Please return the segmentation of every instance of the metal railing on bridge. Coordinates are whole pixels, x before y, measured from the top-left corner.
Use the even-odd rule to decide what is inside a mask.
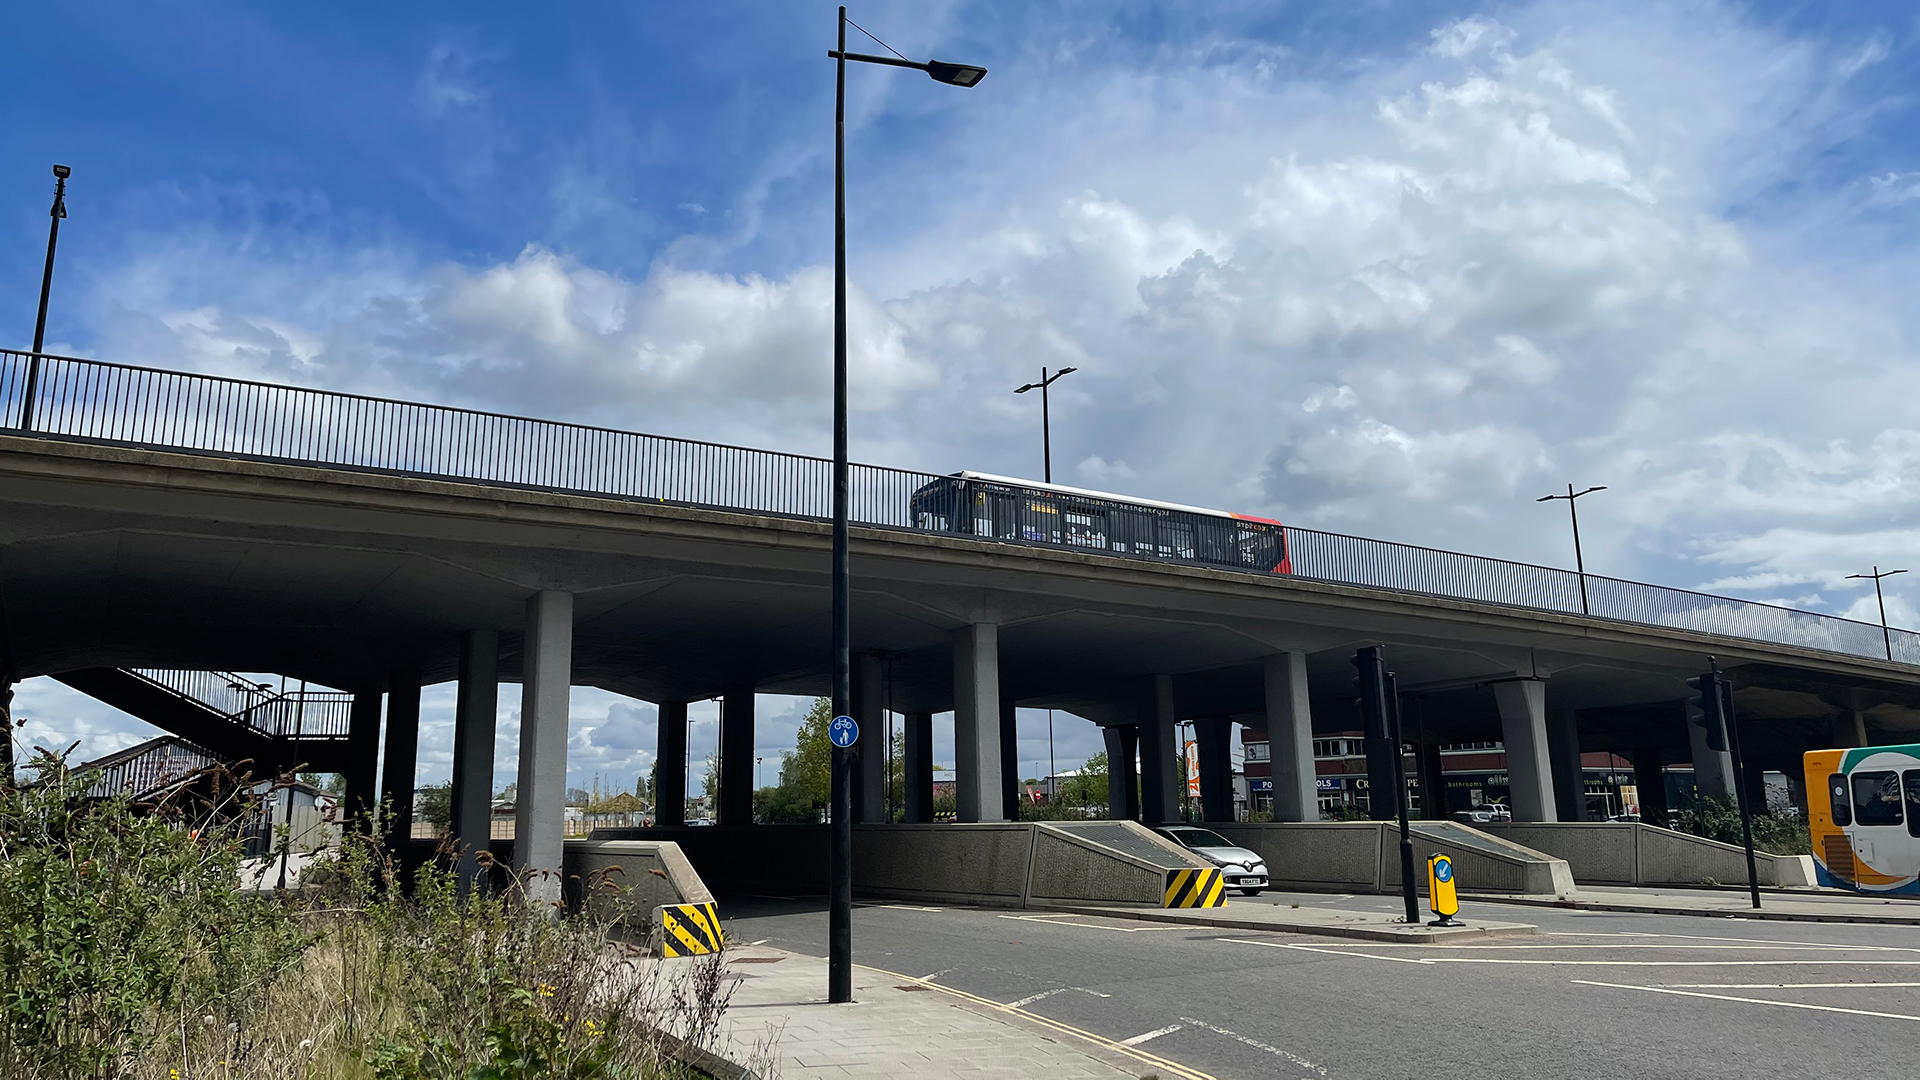
[[[350,732],[351,693],[326,690],[275,691],[269,684],[254,683],[242,675],[233,672],[145,669],[129,669],[129,673],[151,684],[270,737],[297,739],[345,739]]]
[[[820,458],[479,411],[42,354],[29,430],[35,435],[215,455],[817,519],[831,511],[831,460]],[[1285,530],[1294,575],[1333,582],[1580,615],[1580,576],[1571,571],[1289,526]],[[1920,664],[1920,635],[1851,619],[1588,574],[1590,616]],[[915,494],[944,478],[935,474],[856,464],[851,469],[850,516],[858,524],[921,532],[940,531],[914,510]],[[1102,549],[1132,558],[1213,564],[1178,546],[1110,543],[1095,532],[1018,531],[1001,539],[1044,546]],[[30,353],[0,350],[0,427],[21,429]],[[1075,496],[1075,503],[1125,512],[1128,504]]]

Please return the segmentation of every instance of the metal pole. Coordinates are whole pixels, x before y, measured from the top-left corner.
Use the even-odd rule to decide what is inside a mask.
[[[1582,602],[1583,614],[1590,614],[1590,609],[1584,571],[1584,564],[1577,519],[1577,497],[1574,493],[1573,486],[1570,482],[1568,488],[1568,500],[1574,541],[1576,552],[1576,564]]]
[[[55,166],[56,192],[50,211],[51,223],[34,337],[23,398],[20,430],[31,430],[44,341],[45,326],[50,295],[50,286],[55,260],[59,223],[66,215],[64,204],[64,188],[68,171],[65,166]]]
[[[835,193],[834,434],[832,592],[833,715],[848,715],[850,704],[850,594],[848,545],[849,481],[848,448],[848,380],[846,346],[846,242],[844,102],[847,8],[840,6],[836,68]],[[831,816],[829,855],[830,916],[829,937],[829,1003],[851,1002],[851,805],[847,750],[835,746],[832,751],[830,798]]]
[[[1410,828],[1403,753],[1404,742],[1396,674],[1389,672],[1386,676],[1386,701],[1391,728],[1395,800],[1400,833],[1401,888],[1407,924],[1420,924],[1414,877],[1414,857]]]
[[[1884,604],[1884,597],[1881,583],[1882,577],[1876,564],[1873,568],[1877,602],[1883,630],[1883,642],[1885,647],[1887,659],[1892,661],[1890,635]]]
[[[1054,730],[1053,726],[1054,716],[1054,709],[1048,709],[1049,755],[1049,769],[1048,790],[1050,803],[1054,802],[1057,785],[1057,761],[1055,755]]]
[[[1041,385],[1043,405],[1043,463],[1044,479],[1046,483],[1051,483],[1050,448],[1050,426],[1049,383],[1047,370],[1043,365]]]
[[[1752,828],[1752,816],[1737,721],[1734,711],[1731,685],[1719,677],[1717,661],[1711,663],[1716,677],[1716,690],[1722,697],[1722,711],[1734,772],[1737,805],[1741,816],[1752,907],[1759,910],[1761,901],[1757,880],[1757,870]]]

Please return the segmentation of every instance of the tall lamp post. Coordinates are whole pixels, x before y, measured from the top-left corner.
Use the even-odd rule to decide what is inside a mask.
[[[1574,492],[1573,485],[1569,483],[1567,495],[1550,495],[1539,498],[1535,502],[1546,502],[1563,499],[1568,502],[1571,520],[1583,614],[1590,614],[1590,609],[1579,534],[1576,504],[1578,498],[1595,492],[1607,490],[1606,486],[1594,486],[1578,492]]]
[[[1880,573],[1876,564],[1873,569],[1873,573],[1865,575],[1857,574],[1848,575],[1848,579],[1870,579],[1874,582],[1883,632],[1883,641],[1885,646],[1887,660],[1892,661],[1890,634],[1887,620],[1881,583],[1883,578],[1909,572],[1903,568]]]
[[[849,496],[846,265],[846,208],[844,100],[846,64],[851,61],[924,70],[933,80],[965,88],[977,85],[987,72],[981,67],[933,61],[915,62],[905,58],[851,53],[846,51],[847,8],[839,7],[838,47],[827,55],[836,60],[835,149],[834,428],[832,582],[833,715],[848,715],[851,703],[850,595],[848,541]],[[833,747],[830,797],[832,822],[829,852],[830,912],[829,957],[829,1003],[851,1002],[851,809],[848,748]]]
[[[1015,394],[1022,394],[1037,388],[1042,392],[1043,412],[1043,466],[1045,482],[1051,483],[1050,448],[1050,410],[1047,390],[1051,383],[1078,370],[1074,367],[1063,368],[1049,376],[1047,368],[1043,366],[1041,382],[1024,384],[1015,390]]]
[[[59,224],[67,215],[64,199],[65,184],[72,171],[67,165],[55,164],[52,169],[56,179],[56,190],[50,211],[51,223],[31,356],[23,396],[21,430],[31,430],[40,368],[51,281],[55,260]]]

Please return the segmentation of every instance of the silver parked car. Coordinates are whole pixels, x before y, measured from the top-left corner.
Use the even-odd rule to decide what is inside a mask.
[[[1252,851],[1234,845],[1213,831],[1198,827],[1182,825],[1156,826],[1155,831],[1208,860],[1221,870],[1225,886],[1237,889],[1245,896],[1257,896],[1269,883],[1268,869],[1262,858]]]

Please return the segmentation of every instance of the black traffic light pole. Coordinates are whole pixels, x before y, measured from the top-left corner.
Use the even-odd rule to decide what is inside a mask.
[[[1404,745],[1399,697],[1395,673],[1389,672],[1384,676],[1387,693],[1386,702],[1393,745],[1394,773],[1397,812],[1400,835],[1399,843],[1403,898],[1407,923],[1417,925],[1421,923],[1415,889],[1413,844],[1410,833],[1408,800],[1405,781],[1402,749]]]
[[[1715,657],[1709,657],[1710,670],[1698,677],[1688,679],[1687,684],[1697,692],[1687,703],[1690,722],[1703,728],[1705,746],[1711,751],[1730,753],[1736,804],[1742,820],[1744,845],[1752,906],[1757,910],[1762,906],[1757,881],[1757,865],[1752,832],[1752,815],[1730,683],[1719,669]],[[1701,769],[1696,762],[1696,790]]]

